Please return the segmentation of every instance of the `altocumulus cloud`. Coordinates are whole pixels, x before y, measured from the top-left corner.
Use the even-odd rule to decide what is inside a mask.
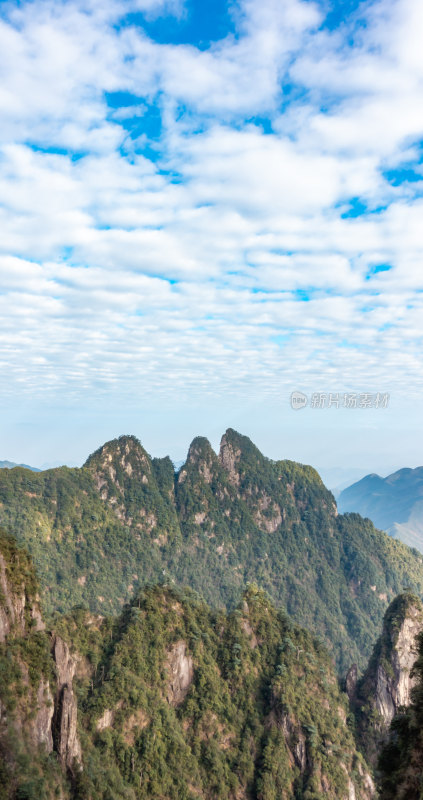
[[[423,6],[414,0],[362,2],[344,18],[331,3],[302,0],[241,0],[231,6],[227,34],[209,44],[195,40],[175,42],[175,31],[185,27],[193,6],[155,0],[37,2],[1,3],[0,160],[0,310],[2,390],[5,397],[64,393],[77,399],[87,393],[139,393],[205,397],[239,392],[279,394],[300,377],[305,388],[337,381],[337,388],[366,387],[369,374],[377,388],[410,385],[421,391],[422,271]]]

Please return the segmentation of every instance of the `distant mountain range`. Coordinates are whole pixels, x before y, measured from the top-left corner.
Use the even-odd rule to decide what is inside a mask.
[[[350,512],[356,512],[371,519],[375,526],[386,531],[392,536],[423,552],[423,466],[414,469],[408,468],[403,468],[384,478],[376,474],[369,474],[343,491],[338,498],[338,507],[341,513]]]
[[[26,469],[28,469],[34,472],[40,472],[41,470],[37,468],[22,463],[18,464],[7,460],[2,460],[4,461],[0,461],[0,469],[7,468],[7,469],[11,469],[17,467],[22,467]]]
[[[344,467],[319,467],[317,464],[316,468],[324,484],[333,494],[336,499],[340,494],[342,490],[348,487],[362,478],[368,473],[368,469],[364,468]]]

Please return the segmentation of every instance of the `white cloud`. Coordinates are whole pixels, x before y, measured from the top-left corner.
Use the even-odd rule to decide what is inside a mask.
[[[229,35],[209,48],[155,43],[139,28],[115,25],[126,7],[157,16],[185,13],[179,4],[143,2],[75,2],[3,4],[0,41],[3,58],[0,97],[3,118],[0,130],[0,285],[0,333],[7,344],[1,357],[5,393],[12,396],[15,387],[33,397],[60,391],[82,397],[88,392],[178,394],[279,393],[301,375],[309,385],[334,381],[364,386],[369,379],[401,388],[407,380],[421,390],[421,303],[423,242],[421,184],[389,184],[383,170],[411,162],[420,172],[418,140],[423,134],[423,59],[419,51],[423,18],[415,3],[381,2],[366,6],[367,23],[351,48],[349,24],[335,32],[321,30],[322,17],[313,2],[244,0],[237,9],[238,36]],[[110,107],[105,95],[125,91],[134,96],[134,109]],[[359,197],[371,210],[358,218],[344,216],[353,197]],[[151,106],[161,118],[161,131],[151,135]],[[132,113],[139,117],[133,139],[125,126]],[[371,273],[380,263],[393,266],[389,271]]]

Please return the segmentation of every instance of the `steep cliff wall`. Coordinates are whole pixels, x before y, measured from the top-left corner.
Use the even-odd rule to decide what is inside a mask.
[[[416,681],[412,669],[417,657],[417,638],[423,629],[423,608],[419,599],[411,594],[401,594],[391,603],[385,615],[382,635],[376,645],[367,670],[352,696],[352,700],[357,714],[360,739],[368,759],[375,764],[392,720],[400,708],[409,706],[411,699],[411,692]]]
[[[77,664],[77,658],[71,654],[68,645],[59,636],[55,635],[52,641],[52,652],[56,668],[56,691],[54,701],[54,713],[52,721],[52,734],[54,748],[59,755],[62,766],[72,770],[82,763],[81,748],[77,732],[77,700],[73,688],[73,681]]]
[[[81,751],[77,734],[77,707],[72,685],[74,662],[65,643],[58,637],[52,637],[45,629],[40,610],[34,573],[27,555],[15,545],[13,540],[0,530],[0,752],[2,763],[0,770],[3,797],[51,797],[56,785],[63,798],[67,796],[65,771],[77,769],[81,762]],[[46,757],[56,751],[64,771],[52,759],[48,772],[44,767]]]
[[[384,800],[420,800],[423,782],[423,632],[418,636],[418,657],[413,668],[413,679],[415,684],[411,692],[411,703],[407,708],[403,708],[393,719],[386,744],[381,754],[378,765],[379,773],[380,797]]]

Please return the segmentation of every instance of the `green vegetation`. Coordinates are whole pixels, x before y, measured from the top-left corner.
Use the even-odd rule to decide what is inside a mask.
[[[8,634],[4,638],[4,627],[0,626],[0,800],[52,800],[56,797],[63,796],[67,784],[54,754],[48,754],[45,745],[36,747],[35,742],[44,728],[43,717],[53,705],[49,686],[54,686],[55,672],[50,649],[50,637],[44,630],[36,630],[33,612],[37,607],[37,586],[32,565],[28,556],[4,530],[0,529],[0,554],[3,573],[0,600],[0,620],[9,622]]]
[[[216,456],[207,440],[199,437],[193,441],[185,464],[175,477],[170,459],[151,459],[134,437],[124,436],[105,445],[92,455],[82,469],[61,468],[36,474],[20,468],[0,470],[0,520],[31,553],[40,581],[43,606],[48,613],[69,611],[75,604],[100,614],[118,613],[134,592],[146,584],[167,581],[196,590],[213,608],[235,609],[248,582],[255,582],[268,593],[277,607],[285,608],[301,625],[322,635],[343,673],[354,661],[363,669],[379,632],[387,604],[407,586],[421,598],[423,594],[423,556],[379,531],[357,514],[337,515],[333,497],[312,468],[289,461],[270,461],[248,439],[230,429],[223,438],[220,456]]]
[[[367,800],[367,767],[358,753],[347,721],[347,700],[340,692],[328,650],[309,633],[295,625],[284,612],[276,610],[265,592],[251,584],[233,612],[212,611],[194,591],[167,585],[142,588],[117,617],[102,617],[80,607],[53,619],[54,633],[35,629],[32,624],[10,628],[0,648],[0,800],[139,800],[319,800],[340,800],[354,788],[357,800]],[[56,670],[66,669],[66,690],[75,693],[78,705],[78,735],[82,748],[82,764],[59,761],[55,738],[55,716],[60,704],[53,652],[58,635],[67,642],[73,656],[65,655]],[[35,608],[37,588],[29,560],[7,535],[0,532],[0,546],[6,575],[0,615],[10,606],[19,610],[22,591],[30,608]],[[70,683],[68,663],[77,664],[76,675]],[[16,564],[20,564],[28,584],[21,580]],[[60,736],[71,736],[71,728],[63,728]],[[61,655],[69,652],[62,642]]]
[[[145,588],[123,612],[104,640],[103,656],[90,677],[81,679],[79,689],[84,770],[78,777],[75,797],[93,800],[128,798],[140,800],[192,800],[199,797],[221,800],[246,797],[269,800],[299,797],[309,800],[344,797],[348,792],[348,775],[355,775],[357,793],[365,777],[365,763],[356,752],[353,739],[345,722],[347,713],[345,697],[340,694],[328,653],[311,635],[293,625],[283,613],[275,611],[266,595],[254,586],[249,587],[239,608],[227,615],[223,612],[213,613],[194,593],[166,586]],[[182,673],[189,662],[193,663],[189,684],[180,695],[169,690],[176,671]],[[69,629],[71,640],[79,646],[85,625],[82,614],[77,625],[74,616]]]
[[[35,564],[42,589],[43,606],[48,612],[69,610],[75,605],[82,604],[94,611],[117,611],[136,587],[140,580],[159,579],[161,572],[160,548],[152,546],[149,534],[141,528],[134,533],[125,520],[121,521],[114,512],[101,498],[89,469],[80,470],[63,468],[33,474],[20,468],[0,471],[0,522],[16,535],[19,543],[25,545]]]
[[[18,546],[15,537],[8,533],[2,528],[0,528],[0,557],[2,562],[1,569],[4,570],[5,577],[13,592],[17,594],[23,594],[28,598],[35,598],[37,593],[37,584],[32,563],[30,558],[26,550]],[[0,585],[0,603],[4,603],[4,589]]]

